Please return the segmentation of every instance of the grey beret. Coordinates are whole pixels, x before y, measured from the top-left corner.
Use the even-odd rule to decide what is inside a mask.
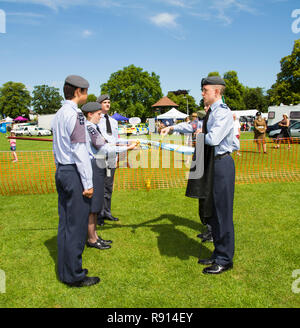
[[[201,87],[203,87],[205,85],[221,85],[226,86],[225,82],[221,77],[217,76],[209,76],[211,77],[203,78],[201,82]]]
[[[105,100],[110,100],[110,98],[108,94],[102,94],[104,95],[100,95],[97,100],[98,103],[100,103],[104,101]]]
[[[82,111],[87,113],[88,112],[94,112],[100,110],[101,110],[101,104],[100,104],[97,102],[90,102],[86,104],[81,108]]]
[[[67,77],[65,81],[67,83],[78,88],[86,89],[89,88],[89,82],[87,80],[80,76],[75,75],[71,75]]]

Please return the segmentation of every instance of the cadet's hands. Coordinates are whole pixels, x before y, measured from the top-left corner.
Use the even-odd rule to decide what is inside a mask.
[[[202,133],[202,128],[198,129],[197,129],[195,133],[197,135],[200,133]]]
[[[94,190],[95,189],[91,188],[87,190],[84,190],[82,194],[83,194],[83,196],[88,198],[92,198]]]
[[[137,146],[141,143],[138,141],[133,141],[135,142],[130,142],[132,143],[128,146],[128,150],[132,150],[136,148],[137,148]]]
[[[170,127],[166,127],[161,130],[160,132],[161,136],[165,136],[165,135],[169,134],[169,132],[173,129],[171,125]]]

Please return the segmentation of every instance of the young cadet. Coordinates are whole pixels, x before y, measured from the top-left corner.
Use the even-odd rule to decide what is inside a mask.
[[[113,189],[115,170],[116,172],[117,158],[117,154],[111,153],[107,161],[106,173],[104,181],[104,202],[102,210],[98,217],[98,222],[100,225],[104,225],[104,220],[118,221],[119,219],[113,216],[111,212],[111,202]],[[102,135],[109,143],[116,144],[118,141],[118,125],[117,121],[108,115],[110,108],[110,98],[108,94],[103,94],[98,97],[97,102],[101,104],[102,108],[103,119],[101,119],[99,125],[98,125]]]
[[[104,201],[104,180],[106,173],[106,157],[111,153],[117,153],[133,149],[135,148],[136,144],[132,144],[128,146],[119,147],[107,142],[102,135],[98,126],[100,120],[105,119],[100,117],[102,116],[101,105],[97,102],[90,102],[82,107],[82,110],[87,119],[87,124],[86,124],[88,135],[89,146],[88,148],[93,170],[93,180],[94,192],[91,203],[91,212],[89,218],[88,238],[87,245],[89,247],[93,247],[101,250],[110,248],[111,240],[104,240],[98,236],[96,229],[98,215],[102,209]]]
[[[237,149],[235,143],[233,133],[233,118],[230,110],[227,105],[223,103],[222,96],[225,90],[225,84],[224,80],[217,76],[213,76],[202,79],[202,94],[205,106],[209,106],[206,118],[205,128],[206,132],[205,137],[205,144],[214,147],[212,190],[212,215],[210,218],[210,222],[212,229],[213,240],[215,249],[210,259],[204,259],[198,262],[205,265],[210,265],[202,271],[206,274],[219,274],[233,267],[234,243],[233,206],[235,178],[235,167],[234,162],[230,154]],[[178,131],[184,133],[190,133],[193,128],[180,126],[180,128],[174,127],[164,129],[161,133],[166,134],[171,130]]]
[[[82,254],[84,249],[88,227],[88,221],[90,209],[90,199],[93,194],[92,167],[87,148],[86,126],[85,119],[78,105],[86,103],[89,84],[84,78],[74,75],[66,77],[64,88],[65,102],[61,108],[56,114],[52,122],[53,138],[53,148],[56,166],[57,168],[55,178],[58,195],[58,205],[59,221],[57,241],[58,245],[58,271],[59,279],[64,283],[73,287],[79,287],[90,286],[96,284],[101,280],[97,277],[87,277],[88,269],[82,269]]]

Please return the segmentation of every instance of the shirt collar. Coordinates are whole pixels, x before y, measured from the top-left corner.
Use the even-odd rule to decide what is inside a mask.
[[[210,106],[211,110],[212,111],[213,111],[223,103],[222,99],[219,100],[215,102],[215,103]]]
[[[71,100],[67,100],[66,99],[65,104],[68,104],[73,108],[77,110],[78,109],[78,105],[73,101]]]

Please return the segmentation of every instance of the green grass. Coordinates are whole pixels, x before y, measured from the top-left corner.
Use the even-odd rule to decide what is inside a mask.
[[[271,184],[241,185],[236,186],[234,214],[236,245],[234,261],[234,269],[218,276],[208,276],[201,273],[203,266],[196,264],[199,254],[204,257],[209,256],[214,248],[212,244],[201,244],[196,235],[203,229],[197,214],[197,201],[184,197],[185,189],[141,191],[116,191],[113,195],[113,214],[120,218],[119,222],[106,224],[98,230],[104,239],[113,239],[114,242],[110,250],[85,249],[83,256],[83,266],[89,269],[90,275],[100,275],[101,283],[89,288],[75,289],[69,288],[58,281],[56,272],[57,252],[56,240],[58,220],[57,209],[57,195],[1,196],[0,219],[0,269],[6,272],[6,294],[0,294],[0,307],[126,307],[169,307],[173,308],[188,307],[237,307],[300,307],[299,294],[294,294],[291,289],[293,281],[292,271],[300,268],[299,220],[300,214],[299,197],[300,183],[273,183]]]

